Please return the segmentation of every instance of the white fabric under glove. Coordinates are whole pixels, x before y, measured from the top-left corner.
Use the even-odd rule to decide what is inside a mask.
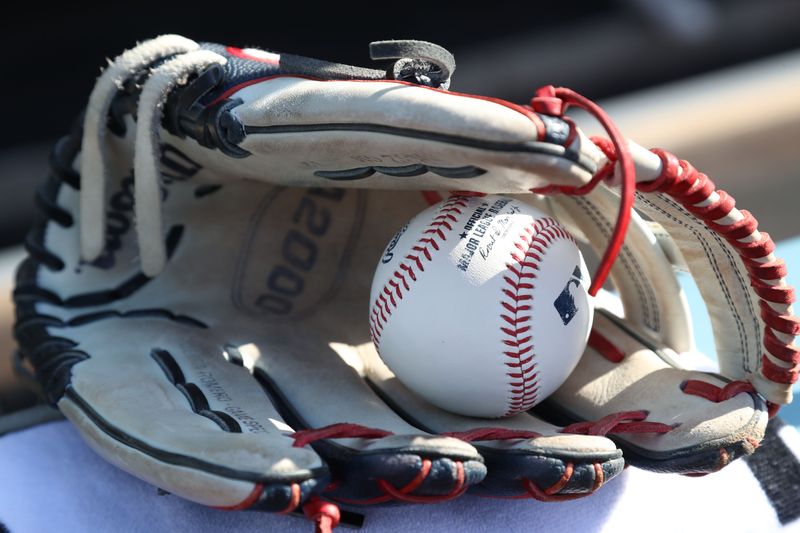
[[[433,505],[349,508],[365,515],[364,532],[450,531],[467,532],[499,531],[645,531],[652,532],[699,531],[757,532],[800,531],[800,503],[796,497],[800,483],[800,436],[795,428],[774,421],[766,439],[771,441],[747,460],[737,461],[718,473],[699,478],[660,474],[630,468],[590,498],[561,503],[542,503],[531,500],[500,500],[466,496],[451,502]],[[253,512],[218,511],[160,492],[106,462],[89,449],[68,422],[55,422],[0,436],[0,532],[4,525],[10,533],[25,533],[57,530],[63,533],[92,531],[205,532],[266,531],[311,532],[314,526],[301,518]]]

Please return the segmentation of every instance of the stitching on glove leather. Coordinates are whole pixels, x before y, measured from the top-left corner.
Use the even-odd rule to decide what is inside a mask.
[[[759,298],[762,319],[765,323],[760,373],[765,378],[776,383],[787,384],[795,383],[800,375],[800,348],[793,344],[793,336],[800,332],[800,320],[788,312],[794,299],[794,290],[776,275],[782,272],[780,260],[768,260],[775,247],[774,243],[767,233],[758,231],[757,221],[749,212],[736,210],[734,200],[724,191],[718,190],[706,174],[698,171],[689,163],[664,150],[654,149],[654,153],[662,160],[663,168],[661,175],[653,181],[637,184],[638,189],[645,192],[662,192],[673,197],[687,210],[707,224],[709,228],[721,235],[738,254],[750,277],[750,284]],[[609,142],[605,141],[597,144],[610,159],[616,157],[616,152]],[[741,220],[728,224],[717,222],[721,219],[729,218],[738,213],[742,216]],[[791,364],[788,368],[777,363],[773,359]],[[762,269],[765,264],[758,259],[765,259],[768,268]],[[783,347],[778,346],[776,340],[782,342]],[[747,228],[752,231],[748,234],[744,234]],[[767,278],[759,277],[763,272]]]
[[[621,264],[625,270],[628,278],[634,285],[637,297],[642,306],[642,314],[640,318],[643,323],[655,331],[662,331],[661,316],[653,286],[645,272],[636,254],[632,252],[629,246],[623,245],[617,258],[617,264]],[[609,239],[612,232],[611,223],[602,215],[596,205],[580,196],[574,196],[573,200],[591,219],[593,224],[600,230],[605,238]],[[609,166],[613,170],[613,163]]]

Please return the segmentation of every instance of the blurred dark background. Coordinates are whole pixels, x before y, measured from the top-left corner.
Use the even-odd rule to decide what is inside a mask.
[[[179,4],[146,0],[134,2],[95,2],[48,5],[28,1],[5,7],[0,21],[2,126],[0,130],[0,282],[4,295],[0,311],[0,414],[32,401],[14,380],[8,355],[14,348],[7,326],[12,321],[9,300],[13,267],[21,258],[20,244],[32,219],[34,190],[46,175],[50,144],[67,130],[84,105],[102,65],[137,42],[166,33],[177,33],[196,40],[254,47],[367,66],[369,41],[406,37],[432,41],[455,53],[457,68],[451,89],[525,102],[539,85],[550,84],[570,87],[604,104],[626,134],[648,147],[657,144],[674,150],[711,175],[756,214],[777,240],[800,234],[800,218],[795,200],[800,194],[798,139],[800,135],[800,0],[596,0],[588,2],[494,2],[440,4],[406,1],[360,3],[266,2],[253,3]]]
[[[86,102],[94,80],[107,60],[141,40],[165,33],[178,33],[194,39],[257,47],[361,65],[369,64],[367,44],[374,39],[411,38],[433,41],[453,51],[458,65],[452,88],[524,102],[539,85],[549,83],[571,87],[595,99],[602,99],[775,54],[800,47],[800,2],[793,0],[596,0],[589,2],[511,2],[499,0],[468,7],[467,3],[445,5],[419,2],[324,3],[286,2],[179,4],[146,0],[137,2],[93,2],[78,4],[58,4],[45,10],[37,2],[19,3],[0,20],[0,46],[7,52],[0,61],[3,82],[0,86],[4,127],[0,128],[0,247],[20,242],[29,221],[28,198],[34,176],[23,175],[28,171],[44,171],[43,165],[28,165],[40,155],[42,146],[61,135]]]
[[[178,33],[190,38],[294,53],[352,64],[369,64],[367,43],[378,39],[411,38],[434,41],[455,53],[459,69],[453,84],[460,91],[490,90],[494,96],[523,101],[538,84],[549,83],[572,86],[595,100],[800,47],[800,2],[793,0],[596,0],[589,2],[513,2],[498,0],[471,8],[460,2],[457,8],[422,2],[371,2],[359,7],[348,3],[264,2],[250,4],[182,5],[147,0],[143,2],[95,2],[77,6],[65,3],[44,11],[36,2],[16,4],[17,13],[5,13],[0,24],[0,46],[7,52],[1,60],[5,79],[1,86],[5,127],[0,129],[0,147],[57,137],[84,103],[101,66],[109,59],[141,40],[165,33]]]

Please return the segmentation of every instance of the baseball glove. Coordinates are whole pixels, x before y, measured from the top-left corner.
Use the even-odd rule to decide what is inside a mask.
[[[555,501],[589,495],[630,464],[666,472],[707,473],[755,449],[764,434],[768,407],[789,402],[799,353],[792,342],[799,323],[791,314],[792,290],[784,284],[785,266],[772,255],[774,246],[749,213],[735,209],[731,199],[685,161],[626,142],[600,108],[569,90],[543,88],[528,106],[447,91],[455,64],[447,51],[429,43],[396,40],[372,44],[371,53],[381,68],[360,68],[283,54],[198,43],[176,36],[161,36],[121,54],[98,78],[83,119],[54,147],[51,176],[36,196],[42,214],[26,242],[29,256],[17,272],[15,335],[48,395],[98,453],[134,475],[179,496],[214,507],[304,513],[325,529],[339,522],[337,503],[436,502],[471,493]],[[431,203],[446,198],[442,209],[458,209],[464,198],[450,191],[516,194],[553,214],[601,257],[591,291],[598,294],[609,273],[622,305],[598,305],[589,349],[565,385],[538,410],[496,420],[475,419],[441,411],[407,390],[380,361],[370,340],[368,316],[371,273],[385,245],[402,224]],[[693,349],[691,322],[674,274],[674,265],[687,265],[707,302],[717,342],[721,375],[681,369],[680,353]],[[568,106],[584,107],[603,123],[613,140],[587,139],[564,113]]]

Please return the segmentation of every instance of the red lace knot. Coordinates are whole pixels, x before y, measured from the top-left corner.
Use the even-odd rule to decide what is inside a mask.
[[[570,89],[546,86],[537,90],[530,106],[538,113],[561,117],[570,106],[581,108],[593,116],[603,127],[608,134],[621,166],[621,199],[614,230],[592,280],[589,290],[590,295],[595,296],[607,278],[615,260],[622,247],[629,223],[633,206],[636,185],[635,166],[626,140],[606,112],[594,102]],[[534,192],[560,192],[570,194],[590,192],[602,179],[612,174],[613,165],[609,168],[603,168],[583,187],[571,189],[567,187],[543,188]]]
[[[339,508],[335,504],[321,500],[317,497],[313,497],[302,507],[304,515],[315,523],[315,533],[330,533],[340,523],[341,515]]]
[[[606,164],[594,175],[592,179],[584,188],[587,188],[586,193],[590,192],[600,181],[606,181],[611,180],[617,160],[615,148],[611,140],[603,137],[593,136],[589,139],[603,152],[607,159]]]
[[[566,106],[564,101],[556,95],[556,91],[555,87],[551,85],[547,85],[536,90],[535,95],[529,103],[535,112],[552,116],[561,116],[566,110]]]
[[[589,139],[603,152],[607,159],[609,164],[613,167],[617,160],[616,151],[613,144],[611,140],[607,138],[598,136],[593,136]]]
[[[349,423],[338,423],[315,429],[300,430],[290,435],[295,441],[293,446],[298,447],[302,447],[320,440],[326,439],[343,438],[363,438],[374,439],[381,438],[393,435],[392,432]]]
[[[624,433],[653,433],[662,434],[673,430],[675,426],[654,422],[644,422],[648,415],[647,410],[612,413],[595,422],[588,421],[571,424],[562,429],[561,433],[601,436]]]

